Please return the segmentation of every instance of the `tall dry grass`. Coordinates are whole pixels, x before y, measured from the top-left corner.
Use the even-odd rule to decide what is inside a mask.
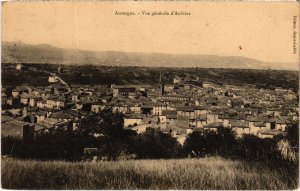
[[[88,163],[82,162],[73,163],[69,162],[54,162],[24,161],[11,159],[9,160],[2,160],[2,187],[9,189],[242,189],[246,190],[251,189],[279,189],[284,190],[297,188],[298,184],[298,178],[290,175],[286,169],[272,169],[260,163],[249,163],[241,161],[236,161],[215,157],[196,159],[164,160],[138,160],[111,162]]]

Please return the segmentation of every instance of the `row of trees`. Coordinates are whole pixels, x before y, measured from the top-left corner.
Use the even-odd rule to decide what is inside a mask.
[[[22,158],[46,159],[81,160],[83,155],[84,148],[99,148],[98,154],[102,156],[106,156],[113,161],[123,155],[129,155],[134,154],[138,158],[172,158],[195,157],[202,157],[214,155],[233,158],[241,158],[249,160],[258,160],[268,162],[283,160],[282,151],[278,149],[278,141],[285,139],[289,142],[290,147],[294,148],[298,148],[298,133],[299,131],[298,124],[292,124],[288,130],[288,134],[285,138],[281,137],[277,137],[273,139],[261,139],[255,136],[251,135],[246,136],[241,139],[236,139],[234,132],[230,129],[220,127],[217,132],[211,131],[203,132],[195,131],[187,136],[186,140],[183,146],[178,143],[177,140],[170,135],[154,129],[148,129],[144,134],[138,134],[134,131],[127,129],[123,129],[123,114],[117,113],[112,113],[109,109],[98,114],[88,117],[82,121],[77,130],[71,131],[67,131],[62,128],[50,129],[46,132],[36,135],[34,141],[30,142],[26,142],[15,138],[7,137],[2,138],[2,154],[11,155]]]

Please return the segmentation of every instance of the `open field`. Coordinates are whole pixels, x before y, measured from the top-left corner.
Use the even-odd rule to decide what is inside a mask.
[[[111,162],[88,163],[82,162],[73,163],[69,162],[50,162],[24,161],[11,159],[7,160],[2,160],[2,187],[9,189],[279,189],[284,190],[297,188],[298,184],[298,178],[292,175],[285,169],[276,168],[272,169],[262,164],[252,162],[250,163],[219,158],[209,157],[211,158],[195,159],[161,160],[138,160]]]

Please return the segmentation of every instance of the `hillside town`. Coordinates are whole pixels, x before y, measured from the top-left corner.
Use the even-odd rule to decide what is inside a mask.
[[[59,72],[49,74],[49,87],[34,87],[26,85],[10,86],[2,84],[1,95],[2,112],[1,117],[1,127],[2,137],[9,136],[23,138],[34,138],[34,134],[54,128],[62,127],[76,131],[81,121],[88,116],[98,113],[105,109],[110,109],[114,112],[124,113],[124,128],[133,130],[140,134],[145,132],[148,128],[159,130],[176,138],[179,143],[183,144],[188,134],[194,131],[202,132],[206,130],[216,131],[218,127],[231,128],[235,133],[237,138],[252,134],[261,138],[272,138],[278,135],[285,135],[288,124],[294,121],[298,121],[299,110],[298,105],[298,93],[293,90],[281,88],[269,89],[258,88],[254,85],[246,84],[239,85],[227,84],[221,85],[208,80],[201,85],[192,83],[198,79],[189,79],[175,75],[172,83],[164,83],[164,73],[161,73],[156,85],[137,85],[133,84],[121,85],[107,82],[96,85],[87,85],[69,84],[59,77]],[[15,70],[22,70],[22,65],[18,64]]]

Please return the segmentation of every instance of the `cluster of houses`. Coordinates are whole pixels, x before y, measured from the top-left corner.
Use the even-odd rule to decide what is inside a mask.
[[[33,87],[25,85],[12,87],[2,86],[1,93],[2,115],[2,136],[24,136],[24,132],[32,132],[27,129],[32,128],[35,133],[46,131],[50,128],[61,127],[76,129],[83,118],[108,108],[115,112],[124,113],[124,128],[128,128],[142,134],[149,128],[154,128],[170,134],[182,144],[188,134],[194,131],[202,131],[207,130],[216,131],[218,127],[232,128],[236,133],[237,137],[252,134],[262,138],[271,138],[277,135],[285,135],[288,123],[298,120],[299,109],[298,104],[298,92],[289,89],[277,88],[272,90],[268,89],[260,89],[252,85],[221,85],[211,82],[203,82],[200,86],[188,82],[180,77],[176,76],[171,84],[163,84],[161,80],[155,85],[116,85],[112,84],[90,85],[67,85],[59,80],[53,80],[53,75],[49,77],[50,86],[45,87]]]

